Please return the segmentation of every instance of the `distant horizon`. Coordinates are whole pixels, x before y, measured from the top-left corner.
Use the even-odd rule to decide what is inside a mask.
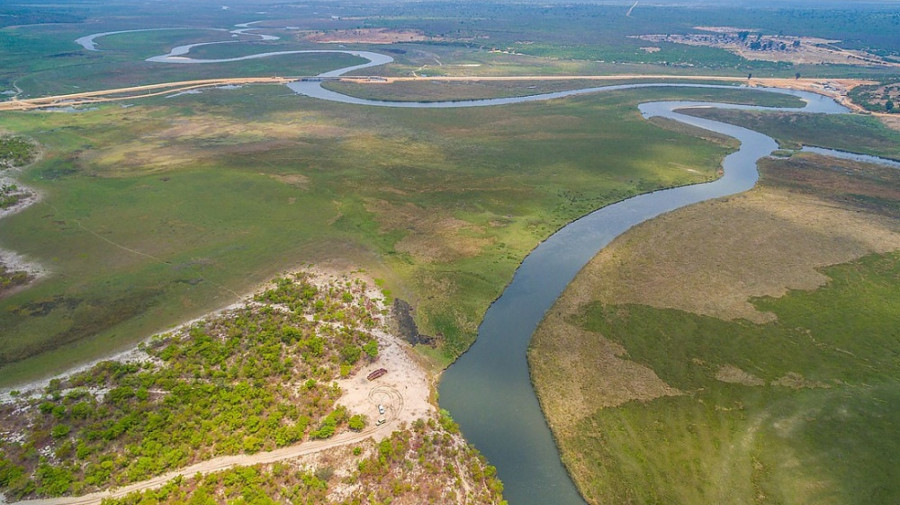
[[[771,8],[784,7],[829,8],[848,9],[866,7],[900,7],[900,0],[638,0],[637,7],[671,6],[738,7],[750,7]],[[571,5],[580,4],[619,6],[630,6],[635,4],[635,0],[459,0],[455,2],[451,0],[372,0],[372,3],[390,4],[395,3],[472,3],[549,4]],[[33,6],[49,6],[89,4],[97,4],[96,0],[19,0],[12,4],[5,5],[6,8],[24,5]],[[197,4],[215,4],[224,7],[256,4],[263,5],[284,4],[277,0],[188,0]],[[179,0],[149,0],[149,3],[165,3],[170,2],[184,4]],[[119,0],[118,4],[137,3],[148,3],[144,0]],[[320,0],[312,3],[330,3],[338,0]]]

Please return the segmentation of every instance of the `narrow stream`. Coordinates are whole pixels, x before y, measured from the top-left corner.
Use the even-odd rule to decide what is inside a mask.
[[[785,93],[802,98],[807,105],[801,109],[783,109],[703,102],[651,102],[638,106],[645,118],[661,116],[733,137],[741,141],[740,149],[723,159],[724,176],[716,181],[643,194],[597,210],[565,226],[532,251],[521,264],[507,288],[486,313],[473,346],[443,374],[439,389],[441,406],[449,410],[467,438],[496,467],[510,505],[581,505],[585,503],[565,470],[534,393],[525,354],[536,326],[577,272],[610,241],[633,226],[671,210],[702,201],[742,192],[752,188],[758,179],[756,162],[776,150],[776,142],[766,135],[740,127],[677,113],[677,109],[687,107],[711,107],[748,110],[789,110],[810,113],[844,113],[849,111],[829,98],[803,91],[753,88],[759,92]],[[450,108],[495,106],[548,100],[592,93],[652,87],[735,88],[731,86],[647,83],[607,86],[511,98],[438,102],[380,101],[357,98],[323,89],[320,82],[308,80],[287,85],[296,92],[314,98],[364,106],[419,108]],[[204,63],[234,61],[287,54],[340,52],[368,59],[368,63],[324,73],[320,77],[336,77],[351,71],[389,63],[389,56],[363,51],[282,51],[228,59],[200,60],[185,56],[193,45],[176,48],[167,55],[152,57],[148,61],[168,63]]]

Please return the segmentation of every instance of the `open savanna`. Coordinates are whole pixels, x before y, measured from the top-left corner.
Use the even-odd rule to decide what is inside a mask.
[[[532,378],[568,469],[590,503],[750,504],[755,503],[812,504],[893,503],[900,499],[898,466],[900,409],[898,284],[900,280],[900,174],[895,169],[803,154],[786,159],[763,159],[761,185],[745,194],[691,206],[642,224],[615,240],[586,266],[541,323],[529,352]]]
[[[641,192],[713,178],[726,147],[644,121],[635,107],[638,102],[667,98],[772,100],[771,95],[732,90],[650,90],[614,93],[508,107],[435,111],[371,108],[325,103],[297,96],[278,86],[257,86],[170,98],[147,99],[125,108],[113,104],[77,113],[6,113],[1,117],[6,128],[39,141],[46,155],[21,178],[44,194],[42,201],[4,221],[0,246],[26,254],[52,272],[42,282],[0,301],[0,354],[3,382],[8,384],[125,347],[176,322],[233,302],[253,285],[292,265],[333,260],[363,266],[384,278],[392,293],[413,303],[423,333],[439,336],[443,359],[453,358],[470,344],[485,308],[500,292],[525,254],[564,223],[606,204]]]

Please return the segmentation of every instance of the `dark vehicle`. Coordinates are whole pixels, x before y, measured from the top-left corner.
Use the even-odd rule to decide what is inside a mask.
[[[387,370],[383,368],[381,368],[372,372],[367,376],[367,380],[374,380],[386,374]]]

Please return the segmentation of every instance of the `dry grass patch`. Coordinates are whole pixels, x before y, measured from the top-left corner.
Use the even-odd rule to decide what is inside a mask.
[[[896,131],[900,131],[900,116],[897,115],[879,114],[878,117],[884,125]]]
[[[366,210],[375,214],[383,232],[402,231],[407,234],[394,245],[397,251],[407,253],[424,263],[444,262],[477,256],[487,246],[493,243],[493,239],[484,237],[484,229],[480,227],[433,209],[426,209],[410,203],[399,205],[382,200],[369,202],[366,206]]]
[[[571,433],[578,423],[599,408],[618,406],[632,400],[646,401],[665,396],[681,395],[680,391],[661,380],[654,371],[647,367],[627,359],[627,352],[623,346],[567,322],[563,313],[555,311],[548,315],[541,327],[541,343],[539,352],[529,352],[529,361],[533,376],[541,377],[541,381],[536,384],[544,411],[553,414],[548,416],[548,420],[557,436]],[[584,353],[584,342],[590,342],[591,353]],[[541,388],[542,383],[566,386]]]
[[[307,139],[321,139],[344,137],[349,132],[342,127],[320,123],[316,117],[305,114],[281,114],[266,121],[242,121],[230,116],[209,115],[182,117],[130,141],[110,144],[104,148],[85,151],[80,156],[81,160],[101,175],[123,176],[139,172],[150,173],[173,169],[202,160],[212,160],[227,155],[248,155],[298,147]]]
[[[423,31],[415,29],[360,28],[362,29],[338,30],[333,30],[322,32],[316,32],[303,35],[300,39],[316,43],[377,44],[407,43],[428,40]]]
[[[896,220],[863,214],[810,195],[800,195],[781,189],[755,189],[735,198],[707,202],[671,213],[641,225],[616,240],[585,267],[563,300],[567,307],[575,307],[594,299],[609,304],[637,303],[660,308],[671,308],[727,319],[743,318],[756,322],[766,322],[773,316],[758,311],[747,300],[752,297],[783,295],[789,289],[814,289],[828,280],[817,268],[847,262],[871,253],[900,249],[900,227]]]
[[[740,384],[750,386],[760,386],[765,385],[765,381],[733,365],[722,365],[716,373],[715,379],[720,381],[733,384]]]

